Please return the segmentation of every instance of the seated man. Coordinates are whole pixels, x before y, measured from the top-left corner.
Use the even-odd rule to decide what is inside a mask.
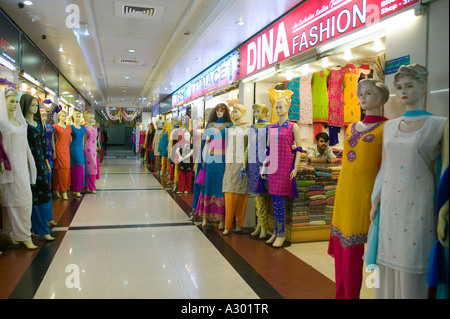
[[[336,158],[336,157],[332,151],[331,147],[328,146],[329,138],[328,134],[324,132],[316,133],[316,142],[317,146],[307,150],[307,159],[309,163],[324,163],[329,164],[327,163],[337,164],[341,163],[341,160]]]

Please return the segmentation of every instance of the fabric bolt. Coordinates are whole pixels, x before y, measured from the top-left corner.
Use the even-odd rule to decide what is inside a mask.
[[[292,190],[292,183],[296,179],[290,180],[290,175],[294,161],[291,149],[294,142],[294,136],[293,131],[294,123],[287,121],[284,124],[280,126],[276,124],[271,125],[269,131],[271,152],[270,150],[268,169],[268,176],[269,194],[274,195],[293,197]]]
[[[399,126],[401,118],[386,122],[383,133],[384,137],[383,143],[386,154],[386,168],[381,195],[377,263],[398,271],[419,274],[426,274],[428,255],[432,248],[436,237],[435,200],[435,191],[436,187],[433,175],[429,168],[436,160],[440,153],[440,143],[447,118],[433,116],[429,116],[420,129],[410,132],[400,131]]]
[[[300,92],[299,94],[300,88],[300,78],[298,77],[288,82],[287,87],[287,89],[291,90],[293,93],[291,97],[291,105],[288,114],[289,119],[292,120],[298,121],[300,118]]]
[[[328,112],[329,106],[328,102],[327,79],[330,72],[329,70],[322,70],[317,72],[313,73],[311,91],[312,89],[313,109],[313,122],[328,123]]]
[[[345,73],[346,72],[344,68],[341,68],[337,70],[331,68],[328,78],[329,81],[328,90],[329,107],[328,114],[328,124],[334,126],[340,127],[344,125],[343,97],[342,85]],[[329,145],[334,145],[338,143],[336,143]]]
[[[300,94],[299,92],[300,100],[300,117],[299,124],[313,124],[313,101],[311,85],[312,85],[312,78],[313,74],[311,72],[310,74],[300,77]]]
[[[352,123],[357,122],[361,120],[361,109],[359,104],[359,100],[356,93],[357,89],[358,81],[361,73],[361,69],[357,68],[353,65],[347,65],[345,68],[346,71],[344,77],[343,84],[344,114],[344,125],[348,125]]]
[[[271,103],[272,107],[270,118],[270,123],[275,123],[278,121],[278,117],[276,113],[276,101],[281,97],[286,96],[290,98],[292,97],[293,93],[291,90],[277,90],[273,88],[272,88],[268,90],[269,99]]]

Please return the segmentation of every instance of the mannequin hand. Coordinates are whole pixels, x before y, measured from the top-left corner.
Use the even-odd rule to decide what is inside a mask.
[[[240,170],[240,175],[241,179],[244,179],[246,175],[246,173],[247,173],[245,169],[244,168]]]
[[[47,169],[48,173],[49,172],[51,171],[51,167],[48,160],[45,160]]]
[[[290,176],[290,180],[291,180],[296,177],[298,168],[296,166],[291,172]]]
[[[375,225],[374,219],[377,213],[378,208],[378,204],[374,205],[373,204],[370,212],[370,219],[372,224]]]
[[[3,162],[1,163],[0,164],[0,174],[3,174],[5,171],[5,167]]]
[[[447,240],[445,240],[446,230],[446,225],[448,221],[449,201],[447,200],[445,204],[442,207],[439,213],[438,220],[437,232],[438,238],[441,243],[444,247],[449,245],[448,238],[447,236]]]

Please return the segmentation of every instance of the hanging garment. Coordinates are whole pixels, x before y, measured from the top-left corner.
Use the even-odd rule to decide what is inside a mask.
[[[328,120],[328,102],[327,79],[330,72],[329,70],[324,70],[313,73],[311,91],[312,89],[313,109],[313,122],[319,122],[326,123]]]

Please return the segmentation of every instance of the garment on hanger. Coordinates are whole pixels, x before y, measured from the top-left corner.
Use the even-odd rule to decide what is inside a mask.
[[[332,69],[330,70],[328,91],[329,105],[328,124],[334,126],[344,126],[344,120],[343,99],[342,84],[345,73],[345,69],[341,68],[338,70]]]
[[[288,82],[287,87],[287,89],[291,90],[293,93],[291,97],[291,106],[288,112],[288,116],[290,120],[293,120],[298,121],[300,118],[300,78],[298,77]]]
[[[311,91],[312,89],[313,107],[313,122],[317,122],[326,123],[328,120],[328,99],[327,82],[328,76],[330,72],[329,70],[324,70],[313,73],[312,82],[312,86]]]
[[[276,114],[276,101],[281,97],[286,96],[290,98],[292,97],[293,93],[291,90],[277,90],[274,88],[272,88],[268,90],[269,98],[272,105],[272,110],[270,119],[270,123],[274,123],[278,121],[278,117]]]
[[[313,124],[313,102],[311,86],[312,79],[313,73],[300,77],[300,124]]]
[[[350,64],[345,67],[346,71],[344,77],[343,83],[344,89],[343,88],[344,108],[344,125],[347,125],[351,123],[361,121],[361,109],[358,98],[356,93],[357,89],[358,81],[361,73],[360,69],[355,67],[353,64]]]

